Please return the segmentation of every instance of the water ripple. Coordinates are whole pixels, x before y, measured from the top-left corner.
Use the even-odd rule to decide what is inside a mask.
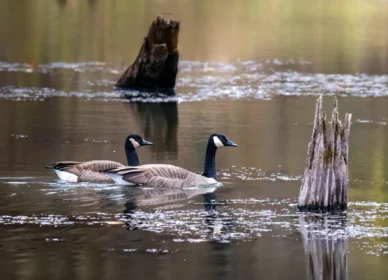
[[[357,202],[349,203],[349,209],[347,215],[334,216],[322,215],[315,215],[314,222],[304,223],[299,220],[307,214],[297,214],[295,207],[296,199],[248,198],[250,199],[232,199],[214,204],[212,210],[194,209],[167,209],[152,211],[139,210],[122,213],[96,213],[70,216],[54,215],[11,216],[7,215],[0,216],[0,225],[6,226],[11,225],[32,225],[62,227],[78,225],[89,226],[124,226],[129,230],[140,230],[171,235],[175,242],[188,242],[193,243],[213,241],[224,242],[231,242],[235,240],[249,240],[266,236],[277,238],[290,238],[295,232],[308,230],[316,238],[346,239],[350,238],[362,248],[380,251],[385,254],[381,246],[385,246],[383,242],[367,242],[371,238],[382,240],[388,238],[388,226],[379,222],[388,220],[388,203],[364,202]]]
[[[103,72],[115,74],[121,74],[118,70],[106,63],[100,62],[79,62],[75,63],[59,62],[52,62],[47,64],[43,64],[10,62],[0,62],[0,71],[9,72],[22,72],[31,73],[35,72],[46,73],[52,73],[59,70],[68,70],[76,72]]]
[[[112,184],[70,183],[55,181],[51,178],[27,177],[0,177],[1,182],[12,186],[12,195],[2,198],[8,200],[23,199],[23,193],[27,191],[34,193],[34,199],[31,205],[24,204],[35,213],[43,214],[11,215],[15,209],[5,210],[9,215],[0,215],[0,226],[30,226],[60,227],[77,226],[124,227],[130,230],[141,230],[159,234],[170,235],[175,242],[188,242],[193,243],[214,241],[225,243],[237,240],[250,240],[263,237],[278,238],[295,238],[295,233],[308,231],[311,238],[350,239],[362,249],[371,254],[382,255],[388,254],[388,250],[384,247],[388,238],[388,202],[358,201],[349,202],[346,215],[331,216],[327,215],[314,215],[314,219],[304,222],[305,214],[296,213],[297,198],[282,198],[256,197],[215,199],[210,191],[196,192],[196,199],[189,195],[183,197],[177,192],[168,192],[138,188],[124,188]],[[300,180],[300,176],[291,176],[277,172],[271,172],[249,167],[232,167],[234,168],[221,170],[223,180],[233,179],[246,180]],[[43,196],[53,197],[57,203],[67,204],[68,200],[78,204],[78,211],[86,210],[85,213],[76,212],[66,215],[60,215],[50,212],[51,204],[31,207],[37,200],[41,201]],[[122,208],[121,212],[115,211],[109,213],[110,205],[116,205],[116,210]],[[156,204],[144,202],[153,200]],[[101,204],[106,206],[102,211]],[[161,202],[169,202],[167,206]],[[138,207],[131,207],[136,203]],[[53,242],[58,240],[48,240]]]
[[[205,100],[234,99],[270,99],[278,95],[293,96],[313,96],[323,94],[327,96],[337,95],[342,96],[374,97],[385,96],[388,91],[388,75],[304,73],[300,71],[301,66],[309,65],[309,62],[293,60],[281,61],[276,59],[269,61],[239,61],[232,63],[187,61],[180,61],[179,70],[175,91],[177,96],[171,96],[160,94],[156,97],[150,93],[141,93],[137,91],[122,91],[113,89],[115,82],[125,68],[118,68],[113,65],[101,62],[67,63],[61,62],[37,65],[33,65],[22,63],[12,63],[0,62],[0,71],[13,72],[17,71],[28,72],[36,72],[53,75],[59,71],[66,72],[102,73],[102,75],[87,75],[87,79],[79,88],[67,91],[48,87],[40,87],[6,86],[0,87],[0,99],[8,99],[17,101],[30,100],[37,101],[52,97],[75,97],[108,101],[133,102],[197,102]]]
[[[284,181],[298,181],[303,178],[300,176],[294,176],[283,174],[280,172],[270,172],[260,169],[253,167],[243,167],[239,168],[224,169],[219,172],[220,178],[224,180],[227,179],[239,179],[245,181],[275,181],[279,180]]]

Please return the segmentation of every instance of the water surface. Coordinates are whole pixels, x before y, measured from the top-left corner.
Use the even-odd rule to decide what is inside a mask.
[[[322,268],[329,279],[385,279],[387,274],[388,240],[388,151],[384,141],[388,136],[388,90],[386,25],[388,4],[384,1],[288,1],[230,1],[226,4],[220,1],[84,1],[5,1],[0,1],[0,108],[2,113],[0,139],[0,266],[4,279],[103,279],[137,277],[143,279],[236,279],[264,278],[269,279],[313,279]],[[186,190],[163,190],[83,183],[65,183],[58,180],[53,172],[43,168],[47,163],[58,160],[78,160],[107,159],[124,162],[123,142],[128,133],[137,133],[155,144],[138,150],[142,163],[172,163],[196,172],[201,172],[207,138],[212,132],[222,132],[239,145],[237,149],[222,149],[217,154],[218,180],[224,184],[216,188],[197,188]],[[315,99],[324,94],[324,107],[329,116],[334,95],[338,96],[341,116],[348,112],[353,113],[349,161],[349,208],[346,216],[312,217],[296,213],[296,202],[303,173],[308,142],[311,136]],[[181,21],[180,48],[181,57],[175,98],[114,90],[113,85],[127,65],[134,59],[150,23],[158,13],[167,13]],[[321,263],[321,259],[331,260],[331,269]],[[340,273],[333,276],[332,268]]]

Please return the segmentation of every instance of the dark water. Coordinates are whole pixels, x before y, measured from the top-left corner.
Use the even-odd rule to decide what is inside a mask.
[[[245,1],[127,1],[3,1],[0,6],[0,140],[0,268],[2,279],[106,279],[136,277],[140,279],[294,279],[314,279],[314,271],[321,271],[327,279],[385,279],[388,272],[388,148],[385,143],[388,136],[388,67],[386,23],[388,19],[388,3],[383,1]],[[128,133],[139,133],[155,145],[138,150],[143,163],[170,163],[195,171],[201,171],[207,138],[211,132],[222,132],[239,145],[238,149],[222,149],[217,154],[218,180],[223,183],[221,187],[183,190],[165,190],[133,188],[114,185],[68,184],[58,181],[54,173],[44,169],[46,163],[58,160],[76,160],[107,159],[124,162],[123,141]],[[346,217],[311,217],[297,214],[295,210],[308,142],[311,135],[315,99],[320,94],[324,95],[325,111],[330,114],[333,96],[338,95],[341,117],[346,112],[353,113],[350,149],[349,209]],[[152,99],[134,92],[114,91],[113,86],[120,74],[134,58],[150,23],[156,14],[169,12],[181,22],[180,49],[181,57],[175,97]]]

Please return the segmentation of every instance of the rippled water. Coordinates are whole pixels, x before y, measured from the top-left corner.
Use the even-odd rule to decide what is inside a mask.
[[[277,60],[261,62],[257,61],[244,61],[231,64],[216,62],[181,61],[179,67],[179,75],[175,91],[176,96],[172,97],[167,95],[159,94],[156,99],[154,94],[115,90],[114,85],[125,68],[114,68],[114,66],[99,62],[85,63],[55,63],[36,65],[0,62],[0,71],[28,73],[32,75],[60,75],[65,79],[71,80],[76,73],[82,73],[84,80],[82,86],[76,85],[74,89],[65,90],[53,87],[22,87],[7,85],[0,87],[0,98],[18,101],[42,101],[48,98],[57,97],[78,97],[108,101],[118,101],[123,102],[123,97],[127,97],[129,102],[195,102],[224,99],[230,100],[241,99],[257,99],[268,100],[277,96],[317,96],[323,93],[328,96],[345,96],[372,97],[385,96],[388,89],[388,75],[303,73],[296,70],[302,65],[312,63],[305,61],[288,61],[284,62]],[[106,74],[110,79],[101,79],[101,74]]]
[[[4,215],[0,217],[0,224],[4,226],[33,225],[53,227],[81,226],[124,226],[129,230],[142,230],[170,235],[174,242],[187,242],[194,243],[212,241],[227,243],[237,240],[252,240],[259,237],[288,238],[298,231],[308,230],[323,238],[354,239],[355,244],[370,254],[388,255],[388,248],[384,242],[384,238],[388,237],[387,221],[388,217],[388,203],[365,201],[349,202],[349,212],[342,216],[312,215],[319,222],[305,224],[301,224],[299,218],[310,216],[306,214],[298,214],[295,210],[297,198],[286,198],[254,197],[236,199],[224,194],[231,190],[229,180],[239,180],[243,174],[252,174],[243,169],[235,175],[223,180],[225,185],[220,187],[180,189],[161,189],[135,188],[106,184],[97,185],[90,183],[66,183],[45,178],[27,177],[4,177],[0,178],[2,184],[14,188],[2,198],[4,203],[22,199],[27,195],[30,200],[23,203],[30,210],[36,213],[31,215]],[[271,177],[245,177],[247,181],[261,180],[273,183],[277,181],[300,180],[279,174]],[[45,214],[53,205],[58,204],[58,214]],[[9,205],[1,211],[12,213],[17,211],[17,207]],[[109,205],[118,212],[105,212],[110,208],[104,209],[103,204]],[[72,212],[72,207],[86,210],[82,213]],[[368,242],[368,238],[382,239],[381,242]],[[71,206],[69,209],[63,210],[60,204]],[[44,201],[50,196],[55,198]],[[375,224],[377,218],[381,223]]]
[[[304,0],[297,3],[292,1],[248,1],[243,5],[238,1],[141,1],[39,1],[0,1],[0,110],[2,114],[0,121],[0,267],[3,279],[106,279],[135,277],[143,279],[258,279],[320,279],[319,274],[331,279],[385,279],[388,272],[388,150],[385,143],[388,136],[387,90],[388,86],[385,24],[387,3],[383,1],[317,1],[316,6]],[[196,172],[201,171],[207,138],[212,132],[222,132],[239,145],[237,149],[219,149],[217,156],[217,167],[220,186],[175,190],[119,186],[113,184],[65,183],[58,180],[53,172],[43,168],[47,163],[59,160],[78,160],[107,159],[124,162],[123,142],[128,133],[137,133],[155,144],[138,150],[142,163],[173,163]],[[330,115],[333,95],[338,96],[341,116],[346,112],[354,113],[350,140],[348,210],[346,214],[334,216],[301,214],[296,211],[297,198],[302,178],[308,141],[311,136],[315,99],[323,93],[325,112]],[[167,11],[181,21],[179,72],[174,96],[115,90],[114,84],[136,54],[150,22],[158,13]]]

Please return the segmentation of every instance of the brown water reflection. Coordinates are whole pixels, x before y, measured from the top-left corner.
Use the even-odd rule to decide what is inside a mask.
[[[153,150],[157,153],[155,157],[159,157],[159,153],[163,159],[163,154],[176,157],[176,154],[178,150],[178,106],[176,102],[164,103],[150,103],[135,102],[124,105],[130,107],[132,111],[131,116],[139,122],[140,127],[144,127],[144,131],[142,133],[146,139],[151,138],[157,140],[153,144],[151,148]]]
[[[182,59],[207,61],[211,60],[226,61],[257,59],[304,60],[313,62],[301,68],[306,71],[337,73],[386,73],[388,59],[386,55],[388,40],[385,28],[388,18],[386,1],[369,0],[351,1],[353,0],[331,1],[320,0],[312,2],[307,0],[295,1],[263,1],[249,0],[244,2],[233,0],[225,4],[222,0],[204,1],[179,1],[165,0],[127,1],[123,0],[111,2],[101,1],[51,1],[39,0],[32,2],[27,0],[17,1],[5,1],[0,2],[1,17],[0,22],[0,33],[2,37],[0,44],[0,61],[42,63],[52,61],[104,61],[125,66],[134,59],[150,23],[157,14],[171,15],[182,22],[181,29],[180,46]]]

